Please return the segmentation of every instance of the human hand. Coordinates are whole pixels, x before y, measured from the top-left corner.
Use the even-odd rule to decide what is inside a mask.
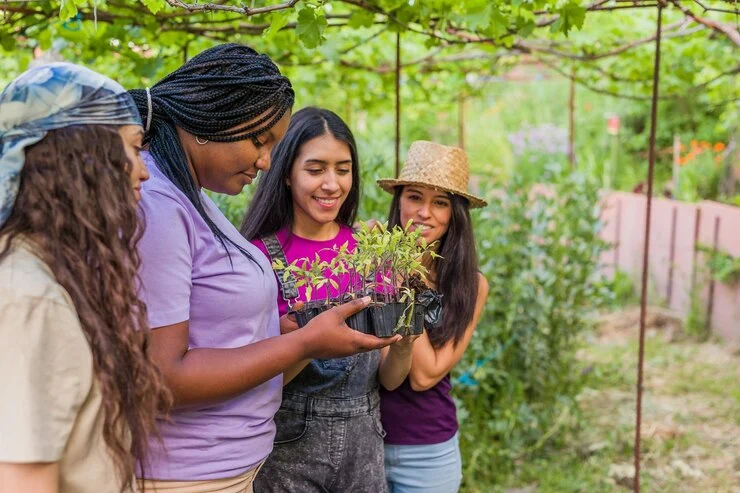
[[[290,312],[280,317],[280,334],[286,334],[298,329],[299,327],[294,314]]]
[[[410,335],[404,336],[399,340],[390,346],[390,351],[401,356],[406,356],[410,355],[412,350],[414,341],[420,337],[418,333],[417,335]]]
[[[302,330],[306,339],[306,357],[325,359],[342,357],[382,348],[400,341],[402,338],[399,334],[389,338],[379,338],[350,329],[346,324],[345,319],[367,307],[370,301],[370,297],[363,297],[335,307],[319,315],[310,321]]]

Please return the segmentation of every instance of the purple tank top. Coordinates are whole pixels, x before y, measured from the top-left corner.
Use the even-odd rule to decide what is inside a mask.
[[[408,378],[395,391],[386,391],[381,385],[381,421],[386,432],[385,443],[393,445],[428,445],[442,443],[451,439],[458,430],[458,425],[455,404],[450,394],[451,386],[449,373],[432,388],[418,393],[412,389]]]

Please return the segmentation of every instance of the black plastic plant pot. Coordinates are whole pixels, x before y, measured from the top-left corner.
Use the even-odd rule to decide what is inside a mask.
[[[409,335],[421,335],[423,332],[425,311],[426,311],[425,307],[419,304],[414,304],[412,323],[409,331]]]
[[[406,322],[407,318],[407,304],[398,302],[399,303],[391,303],[394,307],[396,319],[395,325],[396,333],[404,336],[408,335],[409,328]]]
[[[297,324],[301,328],[308,324],[308,323],[320,313],[318,308],[303,308],[299,310],[294,312]]]
[[[363,309],[363,310],[350,316],[346,320],[347,325],[354,330],[363,333],[371,333],[369,317],[367,309]]]
[[[371,305],[368,309],[370,316],[373,332],[376,337],[383,338],[391,337],[397,333],[396,329],[399,319],[403,312],[404,303],[389,303],[383,304]]]
[[[312,319],[330,308],[330,306],[326,305],[324,301],[311,301],[298,310],[293,312],[295,315],[297,324],[301,328],[308,324]]]
[[[423,327],[424,307],[417,304],[414,305],[413,310],[410,304],[402,303],[395,303],[397,315],[397,333],[398,333],[404,336],[415,335],[420,335],[423,331]]]

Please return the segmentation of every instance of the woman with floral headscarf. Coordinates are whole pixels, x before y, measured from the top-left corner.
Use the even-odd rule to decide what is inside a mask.
[[[140,156],[142,129],[135,103],[120,85],[90,70],[65,62],[33,68],[13,81],[0,95],[0,403],[0,492],[115,493],[133,491],[134,457],[146,459],[147,434],[154,431],[157,412],[168,408],[171,399],[147,351],[146,308],[137,298],[135,276],[140,262],[135,246],[141,232],[136,209],[140,186],[149,176]]]

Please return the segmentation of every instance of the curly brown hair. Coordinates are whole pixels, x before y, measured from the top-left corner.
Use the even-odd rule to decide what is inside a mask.
[[[104,412],[103,437],[117,468],[122,491],[131,487],[137,459],[145,466],[148,452],[148,435],[157,436],[155,417],[170,410],[172,398],[148,352],[149,333],[146,318],[146,306],[137,296],[139,257],[136,247],[143,228],[137,217],[136,202],[129,175],[133,165],[127,157],[117,127],[98,125],[79,125],[50,131],[43,140],[27,149],[25,164],[21,172],[20,190],[10,217],[0,229],[0,236],[8,239],[5,249],[0,254],[0,261],[8,254],[15,238],[24,238],[32,241],[43,261],[47,263],[58,282],[70,295],[93,354],[94,373],[101,386]],[[131,441],[122,431],[129,428]]]

